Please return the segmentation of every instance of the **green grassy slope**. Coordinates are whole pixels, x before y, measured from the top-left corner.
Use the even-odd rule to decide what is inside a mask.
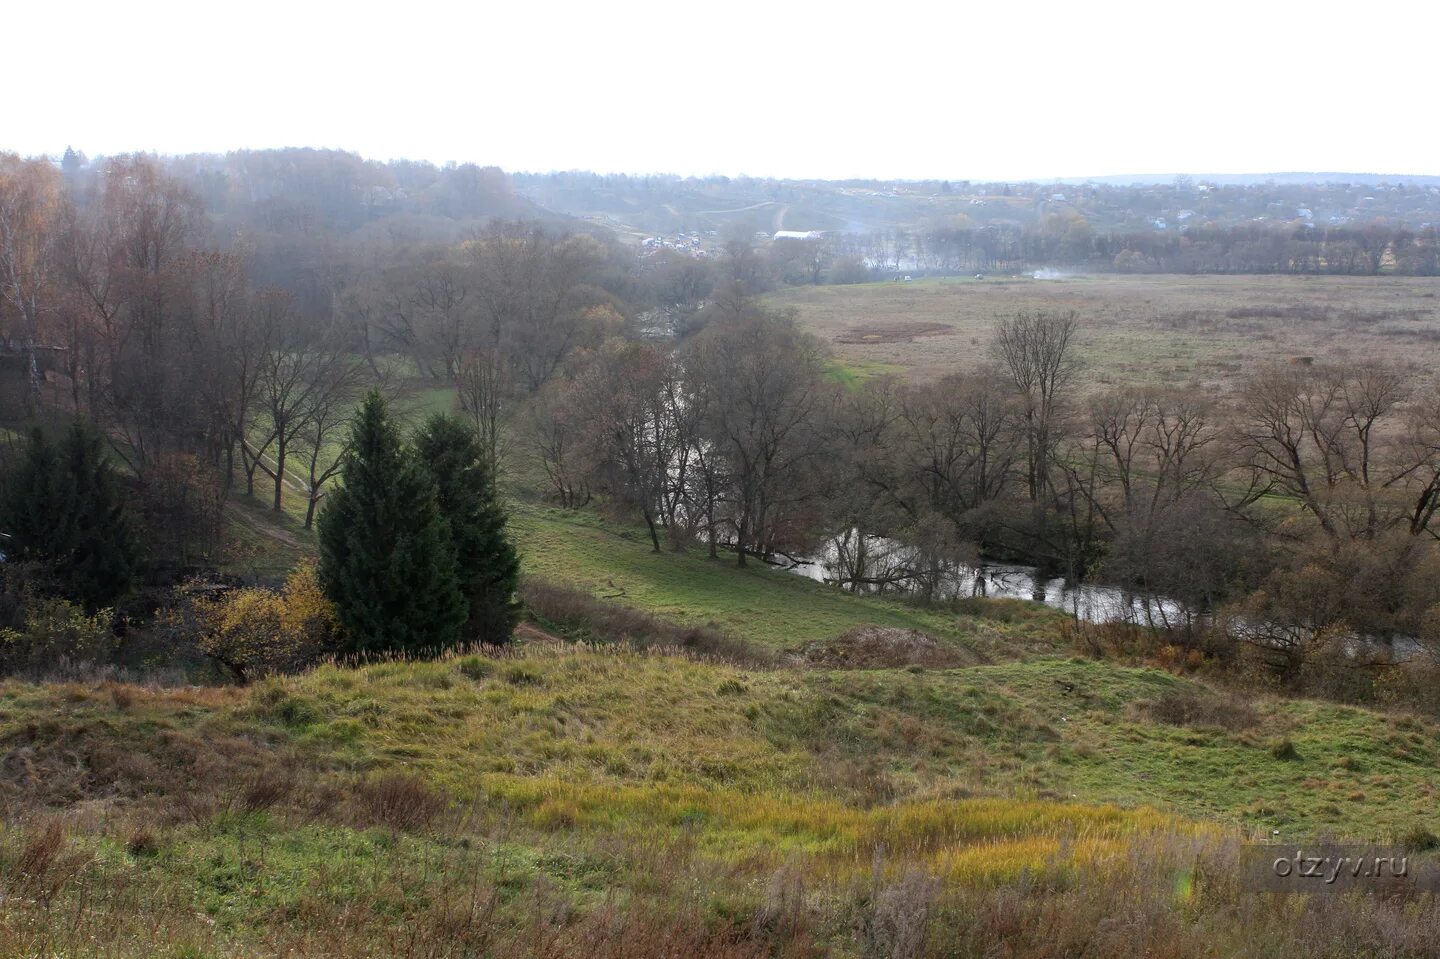
[[[1317,703],[1277,702],[1263,708],[1252,727],[1230,731],[1169,726],[1126,711],[1128,701],[1156,697],[1176,682],[1163,674],[1057,662],[1035,662],[961,673],[929,673],[930,692],[962,718],[970,702],[963,696],[990,695],[1010,704],[997,731],[1019,722],[1026,749],[995,735],[968,739],[943,757],[941,777],[963,773],[971,786],[1006,791],[1025,789],[1096,800],[1168,804],[1187,814],[1243,822],[1255,828],[1401,830],[1428,817],[1425,811],[1440,787],[1440,774],[1423,776],[1424,763],[1434,761],[1433,741],[1403,721]],[[710,624],[768,648],[792,648],[866,623],[919,629],[996,659],[1052,650],[1058,614],[1028,604],[987,602],[974,606],[982,615],[959,614],[850,595],[762,565],[739,571],[729,560],[711,561],[700,552],[654,554],[641,530],[576,513],[518,504],[511,519],[528,573],[684,624]],[[881,697],[922,682],[899,672],[834,674],[836,683],[865,686],[860,677],[871,676],[868,696]],[[1271,753],[1277,742],[1293,740],[1299,759],[1276,759]],[[894,744],[865,738],[867,754],[886,755]],[[1099,669],[1100,683],[1067,674]],[[868,712],[861,712],[857,727],[878,721]],[[1064,683],[1074,683],[1077,693],[1062,694]],[[283,531],[299,539],[303,531],[287,526]],[[828,728],[848,728],[843,715]]]
[[[1222,864],[1240,835],[1339,835],[1381,840],[1440,825],[1434,802],[1437,730],[1429,724],[1314,703],[1216,701],[1209,716],[1236,709],[1250,718],[1222,729],[1155,721],[1151,705],[1179,695],[1202,701],[1221,695],[1162,672],[1056,658],[940,671],[745,670],[670,656],[542,645],[507,656],[326,668],[244,689],[150,689],[109,684],[0,685],[0,881],[25,891],[0,902],[0,955],[217,956],[266,955],[575,955],[613,908],[641,910],[649,922],[675,923],[661,946],[633,945],[604,955],[868,955],[850,931],[867,882],[898,882],[920,869],[956,898],[947,955],[981,955],[1012,902],[1079,892],[1080,900],[1045,898],[1034,907],[1084,941],[1087,910],[1143,909],[1165,930],[1183,916],[1188,955],[1210,954],[1225,933],[1220,955],[1266,955],[1291,933],[1250,896],[1213,881],[1200,899],[1171,899],[1199,854]],[[668,938],[681,929],[747,942],[787,882],[803,883],[817,950],[713,952]],[[540,932],[571,944],[548,952],[532,944]],[[1274,747],[1288,736],[1295,756]]]
[[[1331,836],[1383,842],[1440,831],[1440,727],[1423,720],[1309,701],[1242,697],[1164,672],[1057,656],[1058,614],[1027,603],[980,602],[949,611],[853,596],[759,564],[743,571],[697,552],[653,554],[643,531],[588,515],[516,503],[511,518],[528,574],[683,624],[709,624],[766,648],[787,649],[867,623],[919,629],[975,654],[981,664],[955,669],[745,668],[671,655],[533,642],[505,656],[455,655],[435,662],[331,666],[241,689],[164,689],[95,684],[0,683],[0,881],[27,891],[0,901],[0,939],[26,954],[82,955],[96,941],[118,959],[165,954],[200,959],[260,955],[679,955],[737,958],[888,955],[854,931],[883,889],[922,873],[940,883],[946,955],[984,955],[1000,934],[1015,942],[1042,928],[1027,955],[1071,954],[1272,955],[1318,918],[1279,910],[1218,876],[1241,838]],[[259,557],[285,563],[314,547],[292,518],[274,524],[262,504],[239,503],[234,512]],[[1121,909],[1166,949],[1130,939],[1095,946],[1094,929]],[[614,915],[645,916],[646,936],[617,947]],[[52,827],[64,835],[40,874],[32,866]],[[805,936],[767,926],[797,908]],[[787,883],[804,886],[795,908]]]
[[[792,649],[812,640],[830,638],[853,627],[871,624],[920,630],[983,655],[1050,649],[1063,614],[1038,605],[1012,601],[975,601],[965,614],[850,594],[758,562],[745,569],[736,568],[732,554],[713,561],[700,549],[654,553],[642,528],[604,520],[590,511],[574,512],[521,502],[511,504],[510,524],[525,574],[589,593],[685,625],[711,624],[740,638],[773,649]],[[234,543],[226,568],[232,572],[279,576],[300,557],[314,551],[314,532],[302,529],[303,507],[295,496],[285,502],[301,512],[273,513],[265,500],[238,497],[231,506],[231,530]]]
[[[143,692],[133,708],[118,709],[101,689],[0,685],[0,746],[87,756],[102,743],[139,754],[167,753],[171,732],[215,741],[235,736],[328,770],[415,769],[459,799],[538,796],[549,788],[669,787],[819,797],[863,805],[882,799],[926,802],[964,796],[990,796],[1155,806],[1181,815],[1233,824],[1249,832],[1332,833],[1376,839],[1397,836],[1418,825],[1438,830],[1436,728],[1429,722],[1304,701],[1239,703],[1201,685],[1160,671],[1057,658],[946,670],[743,670],[668,656],[541,647],[512,658],[463,657],[436,663],[384,663],[357,670],[331,667],[246,690]],[[1248,717],[1225,728],[1208,721],[1170,722],[1155,718],[1152,704],[1178,696],[1213,705],[1214,716],[1238,710]]]
[[[754,917],[764,907],[767,883],[777,870],[798,869],[833,893],[870,874],[877,856],[892,854],[967,888],[1014,880],[1026,871],[1066,872],[1149,836],[1193,836],[1206,831],[1155,811],[1030,799],[951,795],[924,787],[935,774],[899,773],[900,766],[925,762],[926,739],[894,757],[894,783],[861,754],[849,733],[831,738],[834,710],[865,712],[870,696],[841,678],[795,672],[748,672],[671,657],[542,648],[515,656],[329,668],[247,689],[157,690],[113,686],[0,684],[0,755],[15,772],[0,783],[0,881],[56,880],[42,909],[36,899],[0,899],[0,941],[68,956],[99,940],[109,956],[148,956],[161,941],[187,956],[280,954],[479,955],[457,918],[497,908],[502,926],[524,929],[535,896],[546,895],[586,911],[646,902],[667,916],[699,907],[695,928]],[[35,849],[44,845],[45,809],[63,817],[62,855],[37,870]],[[397,945],[421,928],[444,940],[444,948]]]
[[[1034,604],[1004,601],[978,602],[972,607],[982,615],[967,615],[850,594],[754,561],[745,569],[736,569],[733,556],[711,561],[702,550],[654,553],[643,530],[603,521],[593,515],[521,504],[513,509],[511,523],[521,550],[524,572],[689,625],[711,623],[742,638],[773,648],[794,648],[808,641],[832,637],[853,627],[866,624],[918,629],[983,653],[1004,647],[1013,652],[1028,643],[1048,649],[1062,614]]]
[[[764,673],[749,681],[752,697],[783,703],[782,690],[806,692],[802,705],[777,707],[761,732],[767,743],[788,742],[787,752],[753,752],[738,736],[758,729],[749,723],[694,737],[694,755],[717,767],[767,773],[765,785],[795,788],[811,775],[792,750],[810,750],[804,728],[824,730],[817,747],[884,778],[884,789],[939,795],[953,788],[1162,806],[1190,816],[1231,822],[1250,829],[1394,836],[1417,824],[1440,830],[1431,806],[1440,792],[1439,753],[1428,724],[1330,705],[1279,700],[1244,709],[1229,727],[1166,724],[1134,704],[1187,693],[1215,698],[1202,687],[1156,672],[1042,657],[1035,661],[915,675],[901,671]],[[920,629],[993,660],[1053,655],[1058,614],[1030,604],[985,602],[958,613],[854,596],[757,563],[744,571],[696,552],[654,554],[642,530],[575,513],[519,503],[511,516],[527,573],[686,625],[710,624],[768,648],[787,649],[867,624]],[[642,674],[662,701],[724,711],[741,701],[711,696],[713,677],[691,690],[692,669],[648,669]],[[576,686],[566,697],[624,702],[634,697],[625,688]],[[484,742],[453,745],[462,754],[486,755]],[[634,759],[607,755],[596,762],[626,768]],[[418,716],[435,693],[422,690],[412,707]],[[914,742],[938,744],[916,764]],[[554,774],[573,777],[577,770],[563,765]],[[447,766],[441,778],[455,780],[459,773]],[[497,728],[510,721],[498,715],[488,722]],[[520,695],[522,708],[541,693]],[[1218,714],[1230,707],[1215,699]],[[1288,739],[1295,755],[1279,747]]]

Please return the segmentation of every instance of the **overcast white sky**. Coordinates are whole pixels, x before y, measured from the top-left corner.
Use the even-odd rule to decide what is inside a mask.
[[[1336,4],[1266,0],[1204,2],[918,3],[657,0],[574,3],[410,0],[382,5],[324,0],[133,2],[62,0],[8,5],[0,14],[8,95],[0,112],[0,149],[57,154],[70,143],[92,155],[142,150],[170,153],[290,146],[342,147],[371,157],[471,161],[517,170],[570,169],[820,177],[999,179],[1139,173],[1329,171],[1440,174],[1440,126],[1434,120],[1440,3]]]

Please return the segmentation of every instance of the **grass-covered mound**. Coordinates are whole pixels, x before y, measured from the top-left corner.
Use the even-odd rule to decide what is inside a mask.
[[[1160,672],[1057,659],[939,671],[746,669],[670,655],[540,645],[514,654],[326,668],[244,689],[150,689],[112,684],[0,685],[0,785],[5,825],[0,841],[0,941],[4,955],[577,955],[980,955],[1004,933],[1020,955],[1043,954],[1056,941],[1116,949],[1168,943],[1163,955],[1268,953],[1308,922],[1346,923],[1337,942],[1388,920],[1387,906],[1365,903],[1322,917],[1243,894],[1224,873],[1239,835],[1273,828],[1381,839],[1439,827],[1432,803],[1435,729],[1354,709],[1285,702],[1245,703]],[[1125,928],[1096,927],[1107,914],[1129,910]]]

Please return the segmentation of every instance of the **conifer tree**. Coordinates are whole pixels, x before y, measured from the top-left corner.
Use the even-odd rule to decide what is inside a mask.
[[[439,507],[433,482],[412,451],[406,448],[382,398],[372,391],[357,413],[351,447],[341,473],[342,485],[328,496],[319,520],[319,576],[345,630],[349,651],[419,651],[455,645],[468,608],[457,581],[455,554],[448,525]]]
[[[62,468],[69,484],[74,507],[68,559],[63,569],[72,597],[92,609],[109,604],[130,588],[141,563],[141,548],[119,479],[104,452],[104,443],[98,431],[78,420],[67,433],[60,450]]]
[[[518,618],[519,608],[513,597],[519,576],[519,558],[506,533],[506,517],[500,505],[491,467],[472,430],[455,417],[437,413],[426,422],[416,439],[416,452],[436,487],[440,509],[448,521],[456,555],[460,587],[468,602],[468,618],[464,632],[465,639],[499,645],[508,642]]]
[[[2,544],[9,560],[34,564],[57,592],[93,611],[111,603],[128,591],[141,564],[140,546],[119,479],[104,454],[102,438],[91,426],[76,420],[58,445],[51,443],[39,429],[31,432],[24,457],[8,480],[0,512],[0,531],[8,535]]]
[[[13,469],[6,471],[3,503],[0,507],[0,531],[5,537],[2,543],[8,561],[34,564],[48,573],[52,558],[59,549],[71,524],[68,514],[68,495],[62,480],[57,450],[38,427],[29,432],[22,456]]]

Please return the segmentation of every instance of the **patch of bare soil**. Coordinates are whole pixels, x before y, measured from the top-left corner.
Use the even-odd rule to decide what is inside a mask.
[[[529,622],[522,622],[515,627],[512,638],[517,642],[525,642],[549,644],[557,644],[565,642],[561,638]]]
[[[304,549],[305,545],[293,535],[287,531],[272,524],[261,521],[241,506],[233,502],[226,502],[226,507],[244,526],[258,533],[293,549]]]
[[[800,649],[800,656],[806,665],[827,668],[901,668],[913,666],[932,668],[948,668],[973,665],[976,660],[963,652],[942,644],[931,636],[917,630],[872,625],[853,628],[837,637],[810,642]]]
[[[854,326],[837,334],[834,339],[836,343],[861,345],[895,343],[909,343],[923,337],[952,334],[954,330],[947,324],[915,322],[900,322]]]

